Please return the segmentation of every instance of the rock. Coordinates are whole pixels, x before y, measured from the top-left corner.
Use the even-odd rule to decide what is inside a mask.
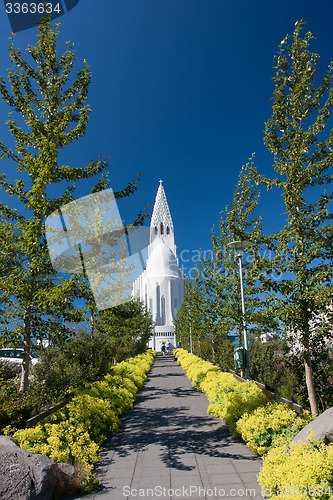
[[[75,472],[75,468],[73,465],[65,463],[57,463],[58,467],[62,472],[70,477],[73,477],[76,471]]]
[[[307,437],[310,432],[314,431],[315,435],[315,439],[319,439],[323,440],[327,444],[333,441],[333,407],[327,410],[316,418],[301,430],[294,438],[292,442],[298,443],[299,441],[307,442]]]
[[[6,436],[0,436],[0,496],[1,500],[49,500],[66,493],[71,490],[70,486],[74,473],[74,467],[68,464],[58,464],[46,456],[38,454],[34,454],[26,450],[21,449],[13,438]]]

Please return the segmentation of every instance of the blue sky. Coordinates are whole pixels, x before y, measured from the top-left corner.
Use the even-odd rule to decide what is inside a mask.
[[[93,111],[86,136],[64,152],[63,161],[74,166],[82,165],[101,154],[110,156],[111,188],[119,190],[139,172],[143,176],[137,193],[119,204],[120,212],[128,224],[148,202],[152,209],[159,181],[163,180],[175,228],[176,243],[179,255],[196,256],[199,249],[208,250],[210,246],[209,234],[213,225],[219,222],[219,213],[231,201],[240,168],[255,151],[258,169],[273,177],[272,158],[263,144],[264,122],[270,117],[273,86],[273,57],[280,42],[287,33],[292,34],[296,19],[307,20],[306,30],[311,30],[316,37],[311,48],[321,55],[321,69],[325,70],[333,57],[332,2],[328,0],[282,0],[278,2],[258,0],[111,0],[81,0],[75,8],[58,20],[62,24],[59,49],[63,49],[66,40],[74,41],[77,54],[77,70],[85,58],[94,74],[88,101]],[[277,230],[283,223],[283,207],[279,193],[263,192],[261,208],[264,218],[266,232]],[[9,64],[7,49],[10,26],[2,6],[0,16],[0,73],[3,77]],[[30,29],[16,34],[16,45],[22,49],[35,42],[36,29]],[[5,142],[8,136],[4,123],[8,111],[1,103],[0,135]],[[89,185],[78,185],[77,197],[89,194]],[[9,165],[2,160],[0,171],[8,171]]]

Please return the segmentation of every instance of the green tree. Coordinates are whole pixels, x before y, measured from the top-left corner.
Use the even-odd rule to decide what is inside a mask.
[[[322,412],[333,406],[333,372],[332,353],[326,345],[321,341],[315,348],[315,356],[313,359],[314,370],[313,371],[314,384],[316,388],[316,393],[318,404],[318,406]],[[292,389],[293,394],[295,394],[301,405],[306,406],[308,405],[308,392],[305,378],[304,361],[302,355],[297,352],[286,357],[286,368],[289,374],[288,379],[293,382]],[[312,343],[312,347],[314,350],[314,346]]]
[[[266,385],[276,393],[290,400],[292,395],[295,395],[293,383],[297,378],[290,372],[289,367],[288,359],[284,354],[286,350],[285,346],[281,340],[277,339],[271,342],[261,342],[257,339],[251,339],[249,350],[251,361],[251,374],[253,379]]]
[[[329,209],[333,194],[324,188],[332,182],[333,147],[333,130],[326,130],[333,102],[332,64],[318,85],[318,69],[319,55],[310,51],[309,46],[313,36],[309,31],[302,39],[301,32],[304,22],[296,22],[292,40],[287,36],[282,40],[275,61],[274,92],[271,118],[266,123],[264,140],[268,149],[274,156],[274,169],[279,176],[275,178],[269,178],[252,170],[258,184],[262,183],[269,189],[276,187],[281,191],[286,209],[287,219],[285,227],[271,238],[275,257],[271,269],[282,274],[282,280],[266,283],[276,294],[274,301],[274,310],[289,332],[294,349],[298,349],[304,363],[306,384],[312,415],[319,414],[314,384],[312,360],[315,356],[315,345],[331,335],[332,315],[332,215]]]
[[[29,354],[33,338],[42,338],[46,335],[70,335],[70,331],[66,326],[67,322],[82,320],[83,311],[76,307],[74,302],[77,297],[92,298],[87,281],[80,275],[59,275],[52,268],[45,239],[44,222],[46,217],[74,199],[75,188],[79,180],[97,177],[92,193],[108,188],[107,161],[100,157],[82,167],[74,167],[59,163],[59,155],[66,146],[84,136],[88,122],[90,110],[86,103],[91,76],[87,62],[74,77],[70,76],[76,58],[73,45],[68,42],[66,50],[58,57],[56,45],[59,30],[51,26],[46,18],[39,24],[36,46],[28,46],[29,63],[23,56],[21,52],[14,44],[14,35],[8,52],[12,66],[7,72],[8,85],[4,78],[0,78],[0,96],[12,111],[7,122],[15,146],[11,148],[0,142],[1,158],[13,162],[19,177],[15,180],[4,174],[0,174],[0,187],[10,197],[15,197],[20,209],[0,203],[1,225],[1,248],[0,267],[3,268],[3,255],[10,264],[9,272],[0,272],[2,308],[5,312],[2,321],[2,335],[22,343],[24,348],[20,391],[26,391],[28,386],[29,364]],[[133,181],[122,191],[114,194],[117,199],[130,195],[138,185]],[[54,195],[58,185],[58,195]]]
[[[146,309],[144,305],[141,301],[135,299],[104,311],[100,311],[96,316],[95,321],[95,329],[111,341],[112,353],[114,360],[118,362],[125,358],[135,355],[146,350],[149,339],[153,333],[153,323],[151,315]]]
[[[237,264],[234,253],[228,249],[228,244],[232,241],[247,241],[248,245],[245,250],[245,257],[243,261],[244,292],[245,306],[245,319],[249,332],[261,332],[277,328],[277,324],[267,312],[263,298],[259,294],[263,291],[259,279],[261,274],[266,268],[269,255],[264,254],[264,247],[265,239],[262,232],[262,217],[255,214],[259,203],[259,194],[250,175],[250,164],[242,167],[234,193],[231,208],[227,207],[221,214],[218,233],[213,230],[211,237],[215,258],[202,263],[206,293],[210,300],[212,309],[216,319],[216,332],[219,337],[225,337],[229,331],[236,329],[241,340],[243,328],[243,316],[241,304],[240,282]]]
[[[110,339],[104,335],[97,333],[93,335],[88,331],[83,328],[79,328],[74,337],[68,340],[64,345],[58,346],[49,346],[40,353],[39,362],[35,365],[33,373],[34,375],[33,382],[29,387],[28,393],[37,393],[42,397],[44,403],[55,403],[64,397],[66,393],[73,389],[82,387],[99,379],[110,371],[112,363],[113,348]]]
[[[240,283],[237,265],[234,259],[234,255],[228,250],[228,243],[235,240],[248,241],[249,245],[246,250],[247,256],[243,266],[245,289],[246,316],[247,330],[258,335],[263,332],[278,328],[278,324],[267,311],[265,301],[260,295],[263,290],[259,280],[260,275],[267,267],[267,261],[270,255],[265,256],[262,250],[266,241],[262,233],[261,216],[255,215],[259,202],[259,194],[251,176],[250,164],[242,167],[234,193],[231,208],[222,212],[218,232],[213,229],[211,236],[213,255],[201,260],[201,265],[197,272],[195,282],[189,284],[183,303],[175,321],[177,338],[182,340],[184,347],[189,348],[189,310],[193,319],[191,323],[193,341],[196,335],[201,343],[204,339],[205,357],[209,356],[207,342],[211,345],[211,359],[231,367],[231,343],[226,338],[229,332],[233,330],[238,331],[240,343],[244,326],[244,321],[241,304]],[[223,348],[227,353],[226,357],[220,354]]]
[[[199,267],[197,267],[195,273],[193,281],[188,280],[186,284],[186,292],[181,306],[174,321],[177,342],[181,342],[182,347],[189,350],[191,349],[191,340],[192,342],[192,352],[200,354],[200,342],[207,336],[209,329],[209,324],[206,318],[206,301],[204,295],[204,288]]]

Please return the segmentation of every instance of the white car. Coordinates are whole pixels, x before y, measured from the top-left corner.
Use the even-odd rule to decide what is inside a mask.
[[[22,364],[23,358],[23,354],[24,350],[21,348],[1,348],[0,351],[0,362],[6,362],[18,364]],[[34,365],[39,362],[38,361],[38,355],[32,351],[30,353],[30,361],[32,365]]]

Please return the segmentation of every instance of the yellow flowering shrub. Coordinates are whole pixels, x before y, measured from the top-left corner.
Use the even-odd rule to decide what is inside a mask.
[[[136,364],[131,361],[123,361],[115,366],[112,371],[113,373],[129,379],[136,385],[137,389],[141,389],[146,378],[145,371],[141,367],[141,366]]]
[[[33,453],[46,454],[45,451],[47,448],[46,438],[48,437],[43,424],[37,424],[35,427],[17,430],[12,436],[20,443],[21,448],[31,451]]]
[[[77,425],[82,425],[84,429],[88,432],[92,440],[99,444],[107,437],[107,435],[118,430],[120,426],[120,421],[112,407],[109,400],[93,397],[87,394],[81,394],[74,397],[72,401],[66,406],[66,413],[67,411],[69,421]]]
[[[200,363],[193,363],[188,369],[186,373],[188,377],[192,380],[192,384],[202,391],[201,385],[205,380],[207,376],[211,373],[217,373],[221,371],[220,368],[204,361],[200,360]]]
[[[179,348],[175,349],[172,352],[174,356],[178,363],[178,364],[182,365],[181,360],[182,362],[182,358],[184,358],[188,355],[191,353],[188,353],[185,349]]]
[[[92,440],[88,432],[87,432],[82,424],[78,424],[67,420],[59,423],[60,424],[45,424],[45,429],[48,435],[47,439],[48,447],[47,455],[57,462],[63,462],[75,464],[84,464],[87,466],[97,462],[99,447],[97,443]]]
[[[214,371],[207,373],[207,375],[200,385],[202,391],[207,395],[208,399],[211,403],[215,402],[219,394],[223,392],[228,392],[240,383],[236,379],[231,373],[227,373],[220,371]]]
[[[239,382],[232,374],[224,372],[210,363],[206,362],[182,349],[175,349],[174,354],[178,362],[195,385],[207,395],[210,402],[208,409],[209,413],[224,420],[229,427],[234,437],[242,437],[255,453],[265,455],[262,469],[259,475],[259,482],[263,490],[263,496],[269,497],[273,500],[280,500],[329,499],[333,500],[333,444],[327,446],[322,442],[318,444],[314,442],[287,445],[296,433],[312,420],[312,416],[306,411],[303,416],[299,416],[287,406],[272,402],[254,382]]]
[[[107,435],[118,430],[120,425],[119,414],[123,413],[132,407],[136,392],[142,385],[157,352],[149,350],[145,353],[130,359],[115,366],[111,373],[105,376],[102,381],[98,382],[90,389],[81,390],[65,407],[53,414],[35,427],[16,431],[12,436],[19,441],[21,447],[35,453],[43,454],[58,462],[65,462],[83,466],[86,475],[83,479],[83,483],[95,484],[91,472],[93,465],[98,459],[99,446]]]
[[[250,413],[246,413],[236,422],[236,430],[242,437],[246,443],[250,446],[252,450],[260,455],[266,454],[270,448],[275,447],[278,442],[282,445],[282,441],[291,441],[295,435],[314,418],[306,411],[303,416],[299,416],[290,408],[286,405],[272,402],[267,405],[256,409]]]
[[[69,421],[64,421],[57,424],[39,424],[34,428],[18,430],[13,437],[19,441],[21,447],[35,453],[39,453],[45,455],[58,462],[62,462],[74,464],[83,464],[87,470],[91,469],[91,464],[95,463],[98,459],[99,446],[90,437],[88,433],[84,430],[83,426],[79,426]]]
[[[236,422],[245,412],[249,412],[260,406],[267,405],[269,401],[268,397],[257,386],[254,382],[239,382],[231,373],[225,373],[218,367],[213,365],[182,349],[177,349],[175,355],[177,361],[184,369],[188,377],[192,379],[193,386],[194,384],[207,395],[211,403],[208,408],[208,413],[220,418],[224,420],[229,427],[234,437],[241,437],[236,428]]]
[[[131,363],[137,366],[140,366],[140,369],[144,371],[146,374],[149,370],[151,365],[151,359],[153,359],[154,359],[154,355],[152,358],[150,357],[152,356],[144,354],[140,354],[138,355],[134,358],[130,358],[127,362],[127,363]]]
[[[201,391],[201,383],[205,380],[209,373],[213,372],[216,373],[221,372],[220,368],[207,361],[203,360],[192,354],[180,348],[173,351],[179,365],[180,364],[185,371],[186,375],[191,379],[192,385],[196,387]]]
[[[236,428],[236,423],[241,417],[245,413],[255,410],[257,407],[267,405],[269,401],[268,397],[263,392],[252,380],[247,382],[238,382],[238,384],[233,386],[229,386],[227,391],[221,391],[218,395],[213,407],[208,409],[208,412],[219,416],[230,428],[231,433],[235,438],[239,438],[240,434]]]
[[[135,399],[134,393],[125,387],[118,384],[117,388],[106,380],[98,381],[91,389],[85,389],[79,392],[82,394],[88,394],[93,397],[104,399],[108,400],[116,414],[120,414],[124,413],[133,407],[133,403]]]
[[[285,445],[277,447],[268,452],[264,459],[263,466],[258,477],[259,483],[262,486],[263,496],[272,498],[272,500],[292,500],[317,499],[323,499],[330,498],[333,494],[333,443],[327,446],[322,442],[319,444],[298,442],[298,444]]]
[[[208,413],[225,420],[235,437],[242,436],[257,453],[265,453],[275,438],[274,434],[292,439],[293,435],[310,421],[307,417],[297,417],[295,413],[286,406],[275,403],[269,404],[270,400],[254,382],[240,382],[230,373],[223,372],[220,368],[189,353],[183,349],[175,349],[174,354],[178,362],[183,368],[193,384],[206,394],[210,402]],[[271,418],[272,428],[268,424],[270,412],[276,412],[276,418]],[[253,411],[255,411],[255,416],[251,417]]]
[[[189,353],[183,353],[185,354],[181,354],[177,359],[178,365],[179,363],[187,374],[189,368],[194,364],[197,364],[200,359],[194,355]]]
[[[117,374],[113,372],[104,377],[104,380],[106,380],[110,387],[114,388],[117,392],[120,389],[126,389],[131,395],[132,393],[133,401],[135,395],[137,391],[137,387],[132,380],[120,374]]]

